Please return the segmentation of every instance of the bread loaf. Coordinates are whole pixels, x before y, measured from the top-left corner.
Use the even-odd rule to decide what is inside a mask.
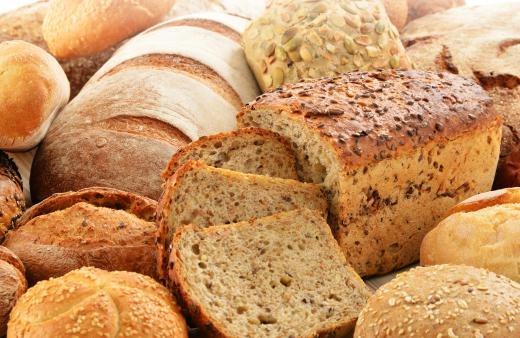
[[[494,4],[461,7],[419,19],[408,24],[402,35],[403,42],[407,47],[407,53],[419,69],[445,71],[472,78],[485,88],[493,99],[496,110],[504,116],[504,126],[500,160],[495,187],[520,186],[520,177],[517,173],[520,166],[520,141],[518,131],[520,127],[520,66],[518,59],[520,48],[520,3],[506,3],[499,6]]]
[[[68,59],[95,54],[108,48],[159,22],[164,15],[169,11],[175,0],[56,0],[51,0],[50,6],[43,23],[43,35],[52,54],[61,59]]]
[[[0,71],[2,75],[0,82],[0,133],[0,148],[6,150],[23,151],[34,147],[42,140],[55,116],[68,101],[70,93],[70,86],[64,71],[53,57],[42,49],[34,45],[20,40],[0,43]]]
[[[388,338],[399,337],[481,337],[492,338],[517,337],[520,333],[520,284],[486,270],[467,266],[449,265],[438,265],[429,267],[418,267],[399,275],[394,279],[380,288],[370,299],[358,318],[354,338],[377,337],[383,336]]]
[[[170,177],[183,165],[190,160],[202,160],[209,166],[254,174],[293,179],[297,180],[296,161],[291,148],[287,141],[277,134],[262,129],[250,128],[244,128],[235,131],[217,134],[201,138],[197,141],[191,143],[182,149],[174,155],[163,172],[162,177],[165,181]]]
[[[160,200],[157,212],[158,235],[157,246],[158,250],[157,254],[159,274],[163,279],[166,274],[166,267],[170,253],[172,237],[176,229],[183,224],[195,224],[202,227],[248,220],[254,217],[262,217],[278,212],[302,208],[307,208],[325,215],[327,210],[327,205],[325,197],[317,185],[302,183],[298,181],[251,174],[246,174],[224,169],[210,167],[199,161],[188,161],[185,165],[178,169],[165,185],[165,190]]]
[[[408,16],[408,0],[383,0],[383,2],[389,18],[393,25],[400,31],[403,29],[407,22]]]
[[[421,246],[421,265],[448,264],[464,264],[484,268],[499,274],[504,275],[520,283],[520,272],[518,268],[520,264],[520,188],[512,188],[480,194],[460,203],[450,211],[450,215],[441,222],[426,235]]]
[[[174,18],[181,16],[205,12],[222,12],[238,16],[249,19],[253,19],[261,15],[265,8],[267,0],[242,0],[238,1],[234,0],[176,0],[168,15],[169,17]]]
[[[407,0],[408,4],[408,21],[412,21],[421,17],[443,11],[455,7],[462,6],[465,4],[465,0],[436,0],[434,1],[430,0]]]
[[[17,9],[13,11],[0,15],[0,42],[15,40],[21,40],[29,42],[38,46],[48,52],[48,48],[43,38],[42,27],[43,21],[49,6],[48,2],[40,1]],[[87,57],[80,57],[68,60],[59,60],[70,82],[71,92],[71,97],[75,97],[79,91],[87,81],[110,57],[116,48],[112,47],[105,50]]]
[[[3,246],[0,246],[0,336],[5,336],[7,329],[7,325],[9,318],[9,314],[19,298],[27,289],[27,282],[24,275],[25,270],[23,264],[15,254]]]
[[[454,75],[415,71],[385,71],[365,73],[360,72],[284,86],[279,90],[266,94],[243,108],[239,115],[239,125],[264,128],[278,133],[287,138],[294,148],[301,169],[300,176],[307,181],[324,184],[330,200],[330,218],[335,235],[348,260],[360,275],[383,274],[418,260],[420,243],[425,234],[443,217],[446,210],[467,197],[490,189],[498,159],[502,122],[486,92],[472,81]]]
[[[25,293],[14,307],[8,326],[7,338],[22,337],[114,337],[187,338],[187,327],[178,307],[165,288],[150,278],[136,273],[116,271],[110,272],[94,268],[84,268],[70,272],[62,277],[40,282]]]
[[[17,229],[8,233],[4,245],[17,254],[24,263],[27,271],[27,278],[30,284],[53,277],[58,277],[72,270],[87,266],[92,266],[108,270],[121,270],[137,272],[155,277],[155,227],[153,223],[156,205],[155,201],[129,193],[105,188],[91,188],[75,192],[57,194],[30,208],[17,222]]]
[[[258,89],[249,70],[239,43],[240,33],[248,23],[246,19],[215,13],[207,16],[202,15],[177,19],[157,25],[125,44],[94,76],[79,96],[72,101],[54,122],[48,136],[39,148],[34,161],[31,176],[32,193],[35,201],[39,201],[53,193],[79,189],[91,186],[108,186],[158,199],[161,192],[161,181],[160,174],[173,154],[192,140],[196,140],[202,136],[235,129],[235,114],[243,103],[253,99],[258,93]]]
[[[172,257],[175,263],[170,273],[178,286],[181,298],[194,321],[205,331],[208,337],[346,337],[352,331],[358,314],[365,304],[370,292],[359,277],[347,264],[325,220],[315,211],[297,210],[254,220],[202,229],[192,226],[181,228],[175,233]]]
[[[410,64],[399,38],[399,33],[389,20],[382,4],[379,0],[343,1],[330,0],[308,1],[277,0],[257,19],[246,30],[243,38],[246,57],[262,90],[275,88],[284,83],[293,83],[303,78],[318,78],[324,76],[333,76],[341,73],[359,69],[365,70],[387,68],[408,68]]]
[[[3,242],[5,235],[14,225],[16,221],[22,214],[25,209],[25,202],[22,185],[22,180],[16,164],[9,158],[7,154],[0,150],[0,244]]]

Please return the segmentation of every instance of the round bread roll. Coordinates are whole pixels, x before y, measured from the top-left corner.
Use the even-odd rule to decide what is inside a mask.
[[[462,6],[465,4],[465,0],[434,0],[436,1],[428,0],[407,0],[408,4],[408,22],[424,16],[446,10],[455,7]],[[393,1],[389,0],[387,1]]]
[[[0,149],[11,151],[23,151],[34,147],[42,140],[56,114],[69,101],[70,87],[66,75],[57,61],[49,54],[39,47],[23,41],[15,40],[0,43],[0,97],[0,145]]]
[[[520,188],[511,188],[477,195],[457,205],[450,211],[450,215],[426,235],[421,246],[420,256],[422,265],[449,264],[462,264],[485,268],[499,274],[504,275],[520,283]]]
[[[43,36],[52,54],[61,59],[67,59],[90,55],[102,51],[135,34],[159,22],[169,11],[175,0],[52,0],[50,6],[43,23]]]
[[[28,280],[31,285],[41,280],[60,276],[72,270],[85,266],[92,266],[111,271],[115,270],[132,271],[155,277],[155,227],[154,223],[156,202],[150,199],[129,193],[107,188],[91,188],[73,192],[56,194],[27,210],[17,223],[17,229],[8,233],[4,245],[16,253],[25,264]]]
[[[6,153],[0,150],[0,243],[2,243],[7,232],[9,230],[13,227],[15,222],[22,214],[25,209],[25,200],[23,192],[22,181],[21,176],[15,163],[10,159]]]
[[[408,0],[383,0],[386,10],[390,20],[395,27],[400,31],[403,29],[407,22],[408,16]]]
[[[5,336],[7,329],[7,324],[9,319],[9,315],[12,309],[19,298],[27,289],[27,282],[24,276],[25,271],[22,263],[16,255],[5,247],[0,246],[0,337]]]
[[[149,277],[129,272],[109,272],[95,268],[87,267],[68,273],[62,277],[40,282],[26,292],[19,300],[12,312],[8,327],[7,337],[100,337],[158,337],[187,338],[187,327],[178,307],[166,289]]]
[[[294,83],[303,78],[317,78],[325,76],[332,77],[340,73],[358,70],[365,70],[389,68],[409,68],[410,64],[400,40],[398,31],[390,22],[382,3],[377,0],[343,1],[328,0],[306,1],[276,0],[263,14],[250,25],[243,35],[243,39],[246,57],[263,91],[274,88],[286,83]]]
[[[449,265],[438,265],[429,267],[418,267],[399,275],[376,291],[360,314],[356,326],[354,338],[377,337],[439,337],[450,338],[461,337],[499,338],[520,336],[520,284],[507,278],[486,270],[467,266]]]

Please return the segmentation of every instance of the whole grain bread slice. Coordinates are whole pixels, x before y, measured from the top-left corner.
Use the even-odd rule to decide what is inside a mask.
[[[202,160],[210,166],[242,172],[297,180],[296,159],[289,143],[278,134],[267,130],[256,128],[244,128],[237,130],[203,137],[179,150],[171,159],[161,176],[165,181],[175,173],[179,168],[189,160]]]
[[[352,331],[358,315],[370,295],[368,288],[348,264],[324,219],[316,212],[304,208],[243,222],[206,228],[189,225],[179,228],[175,234],[172,256],[175,263],[169,273],[175,284],[181,300],[185,305],[192,319],[212,337],[343,337]]]
[[[166,278],[166,271],[172,238],[175,231],[179,226],[187,224],[194,224],[202,227],[244,221],[256,217],[263,217],[279,212],[303,208],[314,210],[323,215],[327,213],[327,201],[320,187],[315,184],[303,183],[298,181],[251,174],[247,174],[220,168],[211,167],[200,161],[188,161],[168,181],[165,185],[165,189],[160,200],[157,215],[158,231],[157,248],[158,270],[160,278]]]

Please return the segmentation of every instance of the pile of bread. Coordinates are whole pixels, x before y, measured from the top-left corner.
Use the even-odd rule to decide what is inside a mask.
[[[0,113],[0,336],[15,337],[315,337],[520,337],[520,187],[520,142],[516,131],[520,126],[520,44],[520,3],[463,7],[463,1],[300,0],[244,1],[124,0],[41,1],[0,17]],[[422,266],[403,272],[373,293],[362,278],[391,273],[419,261]]]

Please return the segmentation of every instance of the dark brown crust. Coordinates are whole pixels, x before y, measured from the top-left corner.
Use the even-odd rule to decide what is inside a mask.
[[[7,248],[3,246],[0,246],[0,260],[6,261],[7,262],[15,267],[23,274],[25,274],[25,268],[22,262],[16,254]]]
[[[243,128],[229,132],[226,132],[208,136],[204,136],[184,147],[175,154],[173,155],[168,164],[162,173],[161,177],[165,181],[175,173],[175,168],[179,165],[178,162],[185,154],[190,152],[209,140],[213,140],[234,137],[239,137],[245,134],[255,135],[275,140],[284,145],[288,153],[292,153],[292,149],[288,141],[280,135],[268,130],[257,128],[247,127],[249,128]]]
[[[301,121],[311,129],[319,132],[324,141],[331,144],[335,149],[345,168],[351,169],[389,158],[396,158],[401,153],[408,153],[431,142],[444,143],[449,140],[502,122],[502,118],[493,108],[492,101],[484,90],[473,81],[447,73],[441,73],[414,71],[382,71],[378,72],[357,72],[341,75],[331,79],[327,78],[305,81],[292,85],[286,85],[272,92],[260,96],[253,103],[246,105],[238,115],[239,122],[247,112],[253,110],[267,110],[281,114],[287,114],[290,118]],[[408,112],[403,120],[403,110]]]
[[[451,208],[447,214],[449,216],[456,213],[465,212],[472,212],[489,207],[497,205],[508,204],[520,203],[520,188],[509,188],[505,189],[487,192],[474,196],[456,205],[455,207]]]
[[[14,227],[17,220],[23,213],[25,209],[25,198],[23,191],[22,179],[17,167],[13,160],[8,157],[6,153],[0,150],[0,242],[1,244],[7,231]]]
[[[0,176],[4,176],[13,182],[18,186],[20,190],[23,190],[22,178],[19,172],[18,168],[14,162],[4,151],[0,150]]]
[[[56,194],[33,206],[26,211],[16,224],[17,228],[27,223],[32,219],[41,215],[48,214],[58,210],[62,210],[80,202],[85,202],[97,206],[119,210],[123,210],[147,221],[153,221],[155,218],[155,213],[157,202],[151,199],[131,193],[109,188],[99,187],[92,187],[73,192],[60,193]]]
[[[0,336],[2,337],[6,335],[8,321],[10,312],[20,297],[24,294],[27,289],[28,285],[27,281],[22,270],[19,270],[16,265],[12,265],[7,259],[7,261],[0,257]]]

